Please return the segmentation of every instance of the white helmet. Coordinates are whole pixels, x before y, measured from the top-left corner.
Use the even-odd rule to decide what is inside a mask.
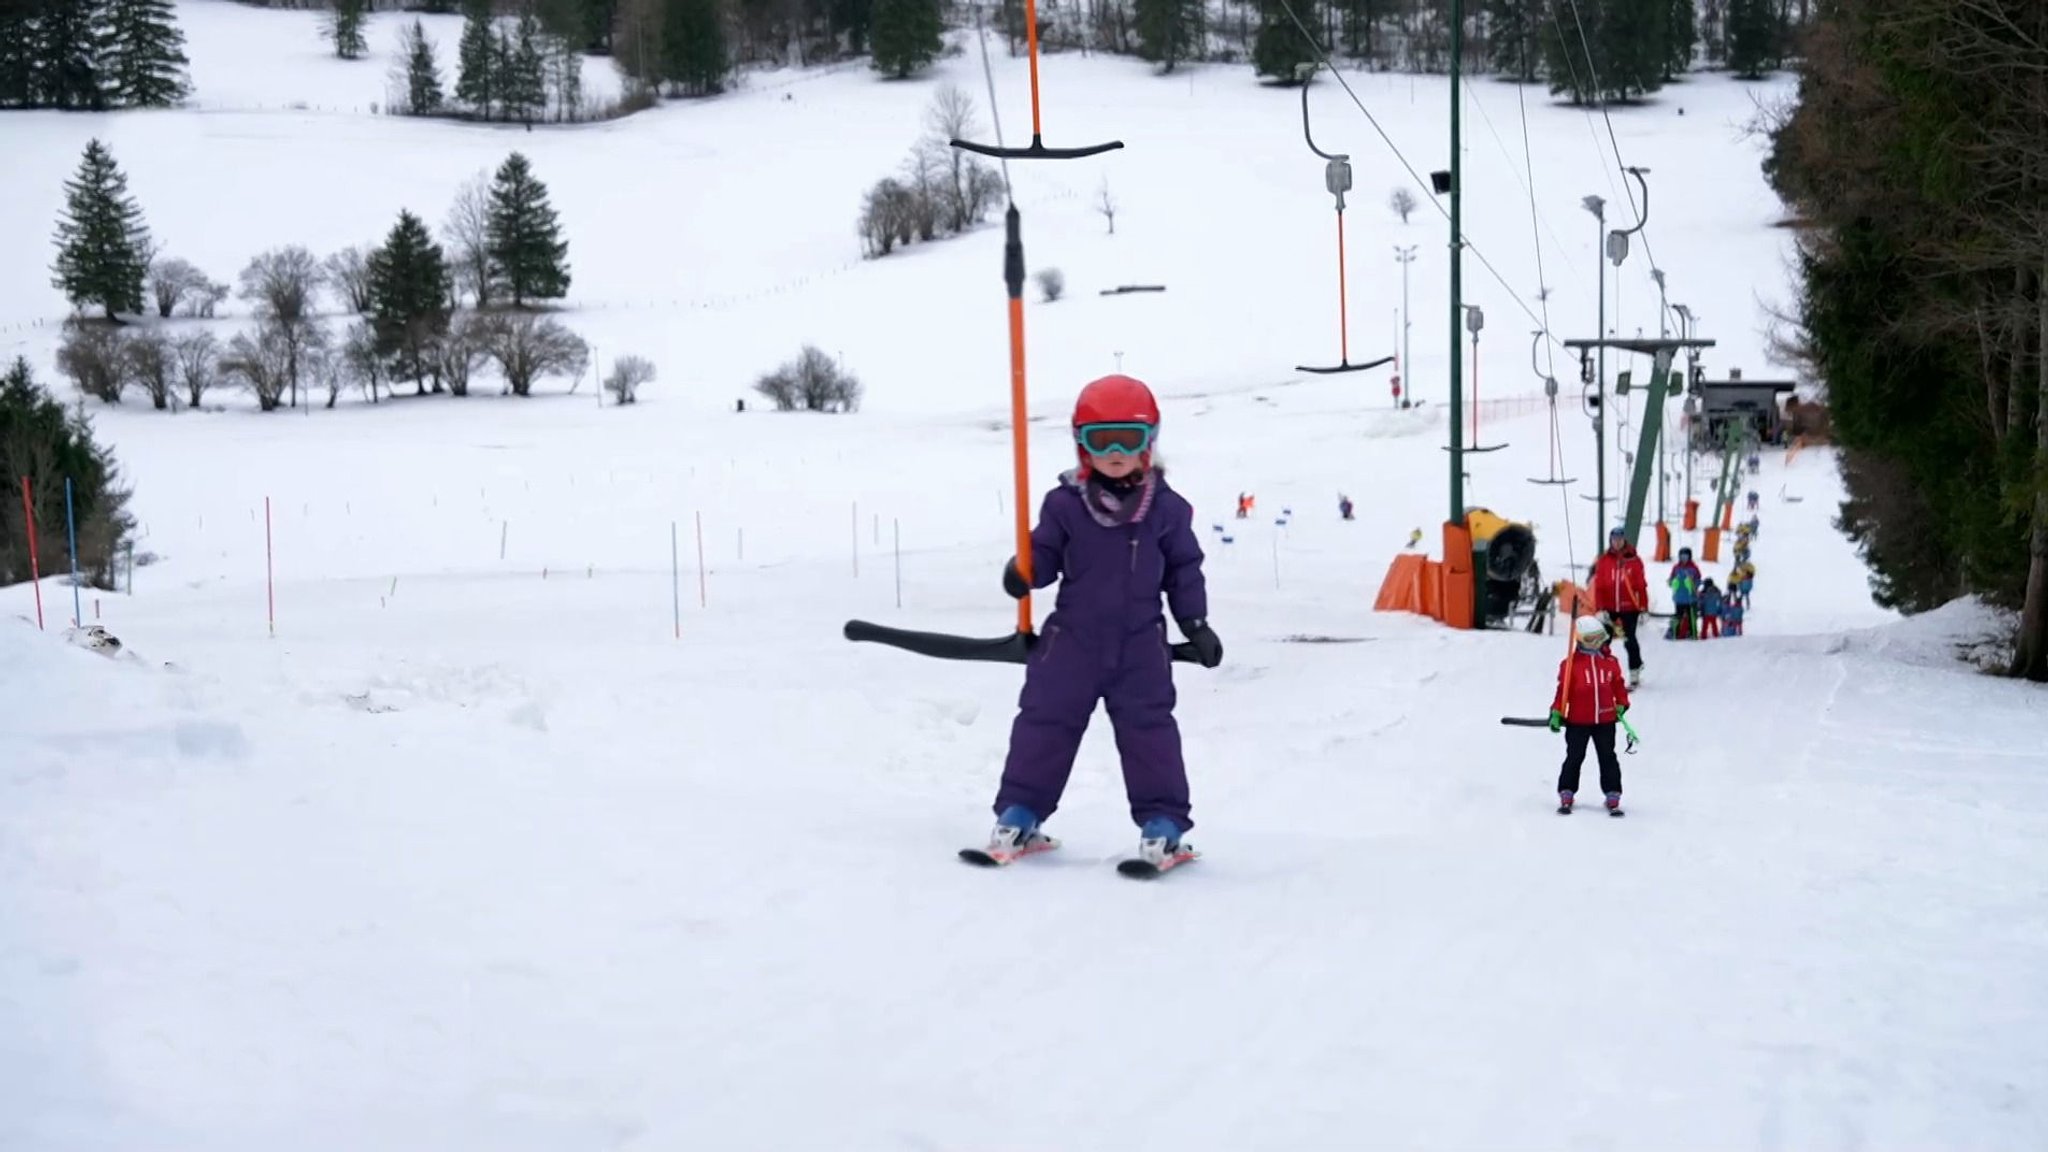
[[[1575,626],[1575,634],[1582,641],[1598,640],[1604,642],[1610,635],[1608,627],[1596,616],[1582,616],[1577,619]]]

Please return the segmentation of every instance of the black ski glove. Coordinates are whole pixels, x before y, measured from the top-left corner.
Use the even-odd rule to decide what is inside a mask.
[[[1215,668],[1220,664],[1223,656],[1223,647],[1219,638],[1204,619],[1177,621],[1183,634],[1194,647],[1200,664],[1206,668]]]
[[[1005,592],[1014,599],[1022,600],[1032,592],[1031,587],[1018,570],[1016,558],[1012,557],[1005,565],[1002,576],[1002,582]]]

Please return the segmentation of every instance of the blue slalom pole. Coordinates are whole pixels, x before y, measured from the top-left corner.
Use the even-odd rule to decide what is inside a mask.
[[[67,525],[69,543],[71,578],[74,591],[74,628],[82,627],[82,595],[79,588],[75,522],[72,479],[67,476],[65,482]]]

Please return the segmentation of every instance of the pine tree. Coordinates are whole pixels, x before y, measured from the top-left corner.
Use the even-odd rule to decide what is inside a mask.
[[[514,32],[502,33],[498,50],[499,70],[497,83],[499,103],[505,118],[530,123],[544,111],[547,96],[545,63],[539,40],[542,34],[537,19],[529,12],[519,20]]]
[[[1759,79],[1777,63],[1778,23],[1772,0],[1728,0],[1726,24],[1726,53],[1728,68],[1742,79]]]
[[[140,210],[128,194],[126,180],[107,148],[95,138],[87,144],[77,175],[65,185],[67,205],[54,239],[58,249],[53,282],[75,306],[99,305],[111,321],[118,312],[141,313],[149,238]]]
[[[1201,31],[1203,14],[1201,0],[1135,0],[1134,11],[1135,29],[1141,58],[1161,64],[1163,73],[1171,73],[1179,62],[1199,56],[1197,42]]]
[[[1287,84],[1297,83],[1296,65],[1316,60],[1314,47],[1289,15],[1287,9],[1275,2],[1262,5],[1261,23],[1251,52],[1256,76],[1275,78]],[[1319,27],[1321,10],[1312,2],[1294,4],[1293,8],[1303,24],[1311,28]]]
[[[363,29],[369,0],[334,0],[328,21],[327,37],[333,42],[337,56],[345,60],[359,59],[367,50]]]
[[[1666,32],[1667,43],[1664,79],[1668,81],[1690,70],[1699,41],[1697,8],[1694,0],[1668,0],[1669,5]]]
[[[546,186],[533,176],[528,160],[521,153],[512,153],[497,171],[491,191],[488,226],[489,254],[496,276],[510,296],[514,307],[523,307],[530,301],[564,297],[571,282],[566,260],[567,242],[561,238],[558,217],[549,202]]]
[[[663,77],[687,96],[714,95],[722,91],[730,66],[727,46],[717,0],[664,0],[662,37]]]
[[[424,393],[427,380],[435,374],[435,354],[449,321],[449,271],[442,253],[419,218],[403,210],[385,244],[369,255],[367,262],[372,325],[378,354],[391,363],[396,373],[415,381],[417,391]]]
[[[907,78],[935,60],[942,48],[940,36],[943,27],[938,0],[874,0],[872,7],[871,50],[872,67],[895,79]]]
[[[1520,83],[1533,83],[1538,77],[1537,68],[1541,61],[1541,29],[1547,25],[1545,0],[1489,0],[1487,11],[1489,16],[1490,62],[1496,73]]]
[[[37,105],[62,109],[104,110],[108,106],[110,79],[104,74],[103,0],[49,0],[34,19],[31,58],[35,63]]]
[[[121,104],[136,107],[169,107],[181,101],[189,90],[184,74],[188,61],[183,51],[184,36],[177,24],[171,0],[106,0],[105,70],[114,98]]]
[[[0,108],[30,108],[39,104],[39,81],[40,63],[34,52],[36,21],[26,6],[0,3]]]
[[[132,493],[121,486],[112,453],[94,442],[89,422],[79,415],[68,414],[62,404],[35,381],[26,360],[18,357],[0,377],[0,475],[29,478],[43,575],[49,574],[55,558],[64,554],[66,514],[65,479],[71,480],[70,520],[76,523],[79,569],[93,587],[112,589],[117,563],[135,525],[125,508]],[[32,576],[28,535],[18,486],[16,499],[0,503],[0,586],[25,581]]]
[[[490,118],[497,95],[496,79],[498,38],[492,21],[490,0],[464,0],[465,22],[458,49],[458,75],[455,92],[457,99],[469,105],[481,116]]]
[[[406,60],[407,113],[414,115],[430,115],[440,110],[445,99],[433,45],[425,36],[422,22],[417,19],[401,36],[401,51]]]

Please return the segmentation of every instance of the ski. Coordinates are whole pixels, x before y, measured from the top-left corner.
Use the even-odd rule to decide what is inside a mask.
[[[1191,848],[1184,848],[1177,851],[1158,864],[1139,858],[1124,859],[1117,864],[1118,874],[1136,879],[1154,879],[1184,864],[1200,858],[1200,853]]]
[[[962,848],[957,852],[960,860],[983,867],[1002,867],[1007,866],[1022,858],[1059,848],[1060,843],[1056,838],[1044,837],[1014,852],[993,853],[981,848]]]
[[[1557,815],[1570,815],[1573,811],[1573,805],[1559,805],[1556,810]]]

